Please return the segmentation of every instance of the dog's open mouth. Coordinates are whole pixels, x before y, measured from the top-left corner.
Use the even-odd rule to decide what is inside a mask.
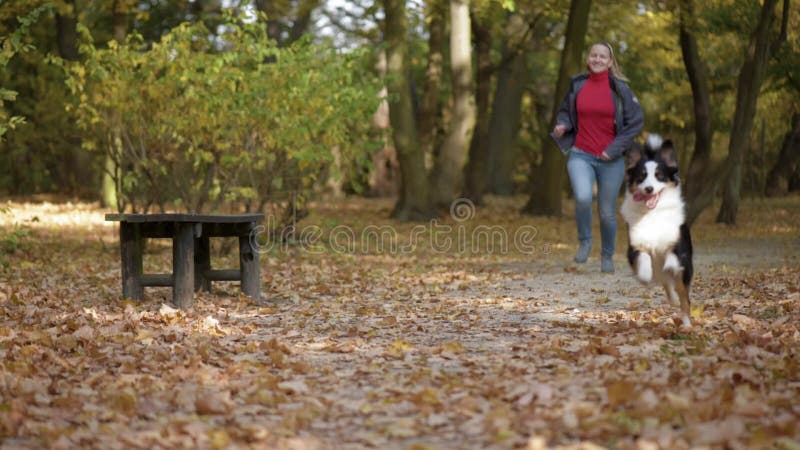
[[[659,193],[647,195],[638,191],[633,194],[634,201],[640,202],[644,202],[646,206],[650,209],[652,209],[656,207],[661,195],[662,191],[657,192]]]

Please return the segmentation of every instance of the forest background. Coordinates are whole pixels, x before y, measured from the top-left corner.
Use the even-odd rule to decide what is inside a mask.
[[[800,8],[791,0],[557,1],[268,1],[0,0],[0,385],[0,448],[482,448],[800,448],[800,204],[798,166],[800,147]],[[547,135],[570,76],[583,70],[588,43],[610,41],[646,113],[645,133],[657,132],[676,141],[695,245],[691,329],[682,329],[658,289],[642,286],[629,275],[622,232],[617,240],[616,274],[600,273],[597,247],[588,264],[571,263],[576,238],[563,159]],[[171,288],[147,288],[142,301],[120,299],[119,231],[103,214],[116,211],[265,212],[282,242],[260,256],[262,298],[243,297],[239,283],[214,283],[212,292],[196,292],[194,307],[179,311],[170,306]],[[152,239],[147,243],[144,273],[170,273],[173,255],[170,239]],[[236,267],[238,256],[220,239],[214,247],[213,267]],[[295,228],[314,231],[317,241],[293,239]]]
[[[716,220],[733,224],[741,196],[781,195],[800,188],[800,39],[800,12],[789,0],[641,1],[526,1],[324,2],[318,0],[246,1],[6,1],[0,7],[2,106],[0,113],[0,194],[9,195],[56,193],[68,198],[99,199],[112,208],[133,211],[181,210],[196,211],[264,210],[282,218],[319,194],[398,197],[391,215],[400,219],[429,219],[461,196],[481,205],[484,194],[527,195],[526,214],[560,215],[567,188],[562,157],[549,138],[555,104],[563,95],[568,77],[583,70],[586,46],[593,41],[610,41],[646,113],[645,132],[657,132],[677,142],[692,221],[720,195],[723,200]]]

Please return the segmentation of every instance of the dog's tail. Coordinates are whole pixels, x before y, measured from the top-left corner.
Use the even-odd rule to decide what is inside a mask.
[[[651,151],[655,151],[659,150],[662,146],[664,142],[663,138],[658,134],[654,133],[650,133],[646,139],[645,145],[647,149]]]

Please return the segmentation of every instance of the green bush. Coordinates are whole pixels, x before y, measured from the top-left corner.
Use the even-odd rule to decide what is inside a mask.
[[[5,72],[7,66],[10,60],[15,54],[31,50],[33,48],[30,44],[26,44],[23,39],[28,33],[31,25],[36,22],[41,14],[51,9],[50,5],[45,5],[36,8],[25,16],[18,18],[19,26],[10,36],[0,36],[0,72]],[[24,118],[19,116],[13,116],[7,113],[4,107],[4,103],[14,101],[18,92],[0,87],[0,140],[10,130],[18,126],[24,122]]]
[[[0,267],[7,268],[10,264],[6,256],[16,253],[19,250],[25,247],[26,242],[30,235],[30,230],[16,223],[11,230],[0,230]],[[10,213],[10,209],[7,207],[0,207],[0,214],[6,214]]]
[[[288,48],[278,48],[269,40],[264,22],[244,24],[228,20],[220,37],[213,36],[202,24],[181,24],[148,49],[139,35],[132,34],[124,46],[111,42],[107,49],[99,49],[88,43],[81,46],[82,64],[65,64],[69,88],[77,100],[71,109],[83,134],[83,145],[88,151],[104,153],[113,163],[108,165],[116,184],[119,210],[146,211],[155,206],[194,212],[240,209],[261,210],[284,201],[307,199],[320,175],[338,176],[337,170],[358,165],[335,163],[334,148],[345,161],[365,160],[370,150],[370,118],[378,103],[378,84],[375,78],[365,78],[357,66],[364,59],[361,53],[341,54],[331,47],[303,40]],[[92,42],[87,30],[82,28],[83,41]]]

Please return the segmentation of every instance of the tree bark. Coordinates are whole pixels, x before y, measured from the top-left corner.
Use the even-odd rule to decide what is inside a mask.
[[[319,0],[303,0],[299,4],[297,16],[293,22],[289,35],[289,41],[294,42],[301,38],[308,30],[308,28],[311,22],[311,16],[313,12],[319,5]]]
[[[255,6],[257,10],[267,15],[267,33],[270,38],[276,42],[279,47],[285,47],[298,40],[306,33],[311,22],[311,16],[313,12],[319,5],[319,0],[300,0],[297,5],[296,17],[290,17],[290,11],[291,3],[279,2],[272,0],[255,0]]]
[[[784,195],[789,192],[789,182],[793,173],[797,172],[800,161],[800,114],[795,113],[792,118],[792,127],[785,137],[780,153],[776,162],[767,175],[766,180],[765,195],[769,197]]]
[[[790,193],[795,192],[800,192],[800,165],[796,165],[793,172],[790,176],[788,184],[788,190]]]
[[[774,20],[774,11],[777,0],[765,0],[762,6],[759,21],[746,52],[745,61],[740,71],[737,91],[736,108],[731,131],[728,158],[732,165],[731,171],[724,184],[723,201],[716,219],[717,223],[722,223],[732,225],[736,224],[740,195],[742,163],[745,150],[748,144],[754,120],[760,89],[770,54],[770,34]]]
[[[121,175],[115,161],[120,161],[120,158],[113,158],[107,154],[104,163],[104,170],[101,188],[101,203],[106,207],[116,207],[121,213],[124,208],[118,190],[118,177]],[[112,7],[112,35],[115,41],[120,44],[124,44],[127,35],[128,27],[128,13],[125,6],[121,0],[114,0]],[[121,156],[122,148],[121,139],[119,130],[114,133],[111,151],[118,152]],[[114,121],[119,123],[119,119]]]
[[[494,99],[489,126],[489,192],[500,195],[509,195],[513,193],[513,184],[512,177],[517,150],[517,137],[520,123],[521,105],[526,76],[525,55],[516,43],[520,41],[527,33],[524,21],[518,14],[513,14],[509,19],[502,58],[509,62],[501,66],[498,74]]]
[[[443,46],[446,24],[444,17],[443,0],[434,0],[431,5],[431,11],[429,27],[428,48],[428,57],[421,105],[418,121],[421,147],[425,155],[433,155],[437,140],[437,132],[440,128],[441,107],[440,96],[443,56]]]
[[[404,0],[383,0],[385,17],[384,22],[384,38],[386,43],[387,63],[387,87],[389,102],[390,121],[393,129],[393,137],[400,167],[402,187],[400,196],[391,216],[400,220],[425,220],[434,217],[434,212],[430,202],[423,154],[419,143],[407,73],[407,47],[406,38],[407,26]]]
[[[282,47],[284,43],[282,37],[282,27],[281,23],[278,19],[281,15],[274,0],[256,0],[255,5],[257,10],[266,14],[267,16],[267,33],[270,39],[274,40],[278,46]]]
[[[97,196],[96,187],[86,182],[94,178],[92,159],[91,155],[82,148],[80,135],[76,133],[64,133],[61,137],[63,141],[63,160],[62,170],[54,173],[58,183],[62,188],[82,196],[93,197]],[[75,0],[69,0],[64,2],[62,7],[58,8],[55,17],[56,32],[58,52],[62,59],[69,61],[79,61],[77,22],[78,13]]]
[[[463,173],[468,150],[476,119],[475,102],[472,79],[471,30],[469,7],[469,0],[451,0],[450,5],[451,32],[450,36],[451,78],[453,90],[453,104],[449,132],[438,154],[431,177],[432,199],[434,206],[441,209],[448,208],[463,188]]]
[[[112,24],[113,28],[113,39],[122,45],[125,41],[127,36],[128,29],[129,13],[126,9],[125,2],[121,0],[114,0]]]
[[[554,126],[558,109],[563,98],[567,93],[572,75],[582,70],[584,61],[582,55],[585,45],[584,41],[588,26],[588,20],[591,7],[591,0],[571,0],[569,17],[567,25],[564,47],[562,52],[559,73],[555,93],[555,99],[549,122],[549,129]],[[538,191],[533,191],[523,211],[528,214],[559,216],[562,210],[562,188],[564,181],[564,159],[560,150],[550,141],[549,137],[543,136],[542,141],[543,159],[541,165],[533,171],[533,176],[542,180],[531,184],[543,187]]]
[[[396,152],[390,134],[391,125],[389,115],[386,86],[379,91],[379,96],[382,100],[378,108],[373,115],[372,120],[374,125],[380,132],[383,145],[380,151],[373,154],[372,159],[373,167],[369,175],[369,190],[367,195],[381,197],[392,197],[398,195],[400,191],[400,172]],[[378,53],[378,61],[376,68],[380,77],[385,80],[387,68],[386,54],[383,50]]]
[[[706,67],[700,55],[695,35],[696,30],[694,4],[693,0],[682,0],[680,7],[680,43],[684,64],[692,89],[694,113],[695,148],[687,172],[684,194],[687,202],[687,223],[692,224],[702,211],[712,203],[719,184],[719,180],[708,176],[711,171],[710,163],[711,147],[713,135],[711,116],[710,84]]]
[[[59,53],[62,59],[72,61],[77,61],[79,57],[77,42],[77,14],[75,0],[65,0],[66,7],[60,12],[55,15],[56,27]]]
[[[483,195],[486,191],[488,183],[488,163],[489,159],[488,146],[488,138],[490,114],[491,70],[491,41],[490,28],[480,21],[479,17],[473,17],[472,25],[475,49],[475,57],[477,69],[476,78],[476,104],[477,110],[476,125],[470,145],[467,165],[465,171],[465,188],[463,196],[471,200],[476,205],[483,205]]]

